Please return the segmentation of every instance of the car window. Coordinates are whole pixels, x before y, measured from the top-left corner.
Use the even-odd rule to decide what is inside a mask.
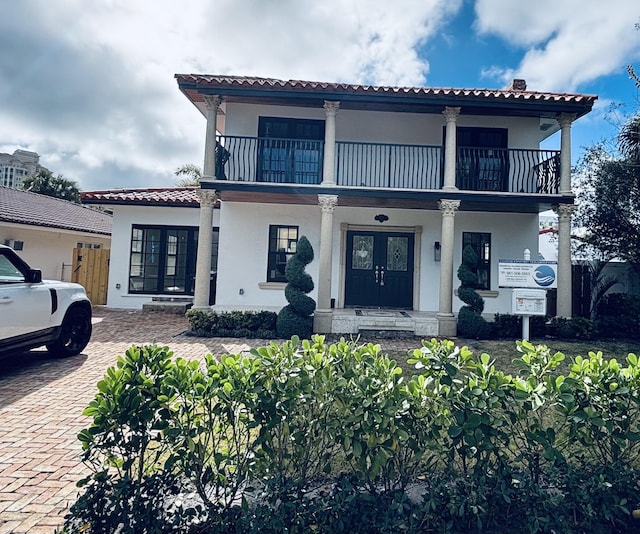
[[[24,282],[25,278],[24,274],[13,264],[7,256],[0,254],[0,283]]]

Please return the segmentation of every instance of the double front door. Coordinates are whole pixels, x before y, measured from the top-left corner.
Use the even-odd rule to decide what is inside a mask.
[[[345,301],[345,305],[354,307],[413,308],[414,237],[414,233],[366,231],[354,231],[347,231]]]

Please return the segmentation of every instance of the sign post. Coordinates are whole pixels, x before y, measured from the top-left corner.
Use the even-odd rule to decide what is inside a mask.
[[[512,288],[512,314],[522,315],[522,336],[524,340],[529,340],[530,328],[530,316],[535,315],[546,315],[546,289],[557,288],[557,263],[548,261],[530,261],[529,251],[525,249],[524,260],[499,260],[499,287]]]

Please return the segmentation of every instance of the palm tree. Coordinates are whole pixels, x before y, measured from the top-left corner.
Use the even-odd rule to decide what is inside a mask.
[[[80,192],[77,182],[65,179],[61,173],[54,177],[51,171],[45,170],[40,170],[36,175],[25,178],[22,183],[22,189],[28,191],[69,201],[80,203]]]
[[[618,146],[623,156],[631,160],[636,163],[640,161],[640,114],[637,114],[625,123],[618,135]]]
[[[176,183],[180,187],[199,186],[202,173],[201,169],[197,165],[191,164],[186,164],[177,168],[174,172],[175,176],[184,177]]]

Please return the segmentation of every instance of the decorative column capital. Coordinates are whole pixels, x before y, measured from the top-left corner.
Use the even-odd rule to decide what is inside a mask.
[[[442,217],[454,217],[456,212],[460,205],[460,200],[438,200],[438,206],[442,213]]]
[[[571,222],[572,216],[576,209],[576,206],[572,204],[561,204],[554,207],[554,211],[558,216],[559,222]]]
[[[572,123],[576,118],[576,114],[568,113],[561,113],[557,116],[557,120],[561,128],[571,127]]]
[[[216,110],[218,109],[222,101],[222,97],[215,95],[207,95],[203,97],[207,111]]]
[[[320,206],[323,213],[333,213],[337,204],[338,200],[338,195],[324,195],[320,194],[318,197],[318,201]]]
[[[207,189],[199,189],[198,194],[200,201],[200,207],[213,207],[218,199],[218,195],[217,195],[216,191]]]
[[[461,111],[461,107],[452,107],[446,106],[442,113],[443,114],[445,118],[447,123],[452,122],[456,122],[457,118]]]
[[[325,116],[335,116],[337,113],[340,105],[340,101],[329,101],[325,100],[323,106],[325,110]]]

